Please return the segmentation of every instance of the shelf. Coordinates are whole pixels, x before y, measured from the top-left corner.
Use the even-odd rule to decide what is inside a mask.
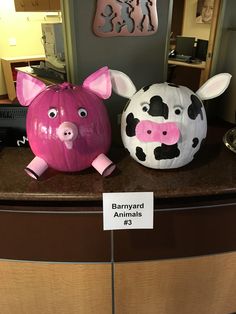
[[[28,66],[31,64],[39,63],[41,61],[45,60],[45,56],[43,55],[33,55],[35,56],[30,56],[10,57],[3,57],[1,63],[2,61],[2,65],[6,86],[9,100],[13,101],[16,97],[16,91],[14,83],[15,83],[16,79],[16,75],[15,68],[18,67],[24,66]]]

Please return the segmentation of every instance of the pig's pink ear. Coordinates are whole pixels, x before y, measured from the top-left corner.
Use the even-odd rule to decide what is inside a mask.
[[[17,76],[17,82],[16,89],[17,97],[19,101],[22,106],[29,106],[32,100],[42,91],[46,88],[45,84],[39,80],[33,77],[32,76],[20,71],[18,71]]]
[[[87,89],[88,89],[94,93],[98,96],[103,99],[108,99],[111,95],[112,88],[111,83],[110,72],[108,68],[109,67],[104,67],[95,72],[85,79],[82,86]]]

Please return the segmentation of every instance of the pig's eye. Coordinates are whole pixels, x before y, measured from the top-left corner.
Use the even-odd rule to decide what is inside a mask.
[[[150,105],[148,103],[144,103],[142,106],[142,109],[144,112],[148,112],[150,108]]]
[[[83,118],[87,116],[87,112],[86,109],[82,108],[79,108],[78,111],[79,116]]]
[[[49,109],[48,113],[48,117],[52,119],[54,119],[57,115],[58,111],[57,113],[57,109],[53,108],[52,108],[50,109]]]

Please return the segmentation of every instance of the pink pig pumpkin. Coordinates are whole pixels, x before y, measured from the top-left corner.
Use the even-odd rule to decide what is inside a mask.
[[[116,166],[105,155],[109,149],[111,141],[111,128],[107,112],[102,99],[106,99],[110,97],[111,93],[111,82],[109,68],[103,67],[91,75],[83,82],[82,86],[76,86],[69,83],[64,83],[57,85],[47,86],[39,80],[29,75],[22,72],[18,72],[17,79],[17,97],[22,106],[29,106],[26,125],[27,135],[31,149],[36,156],[26,168],[26,172],[32,177],[36,179],[49,167],[62,171],[69,172],[80,171],[89,167],[92,165],[98,172],[104,176],[110,175]]]

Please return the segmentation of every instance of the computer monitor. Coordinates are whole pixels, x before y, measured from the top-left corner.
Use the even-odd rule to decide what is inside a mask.
[[[27,107],[23,107],[19,105],[15,104],[11,104],[9,105],[0,105],[0,148],[7,146],[17,146],[21,147],[24,146],[28,146],[28,142],[26,134],[26,121]]]
[[[196,56],[195,57],[200,60],[202,61],[206,61],[207,52],[208,46],[208,40],[206,40],[198,39],[197,42],[196,52]]]
[[[183,56],[194,57],[194,53],[195,37],[191,37],[177,36],[176,39],[176,56]]]

